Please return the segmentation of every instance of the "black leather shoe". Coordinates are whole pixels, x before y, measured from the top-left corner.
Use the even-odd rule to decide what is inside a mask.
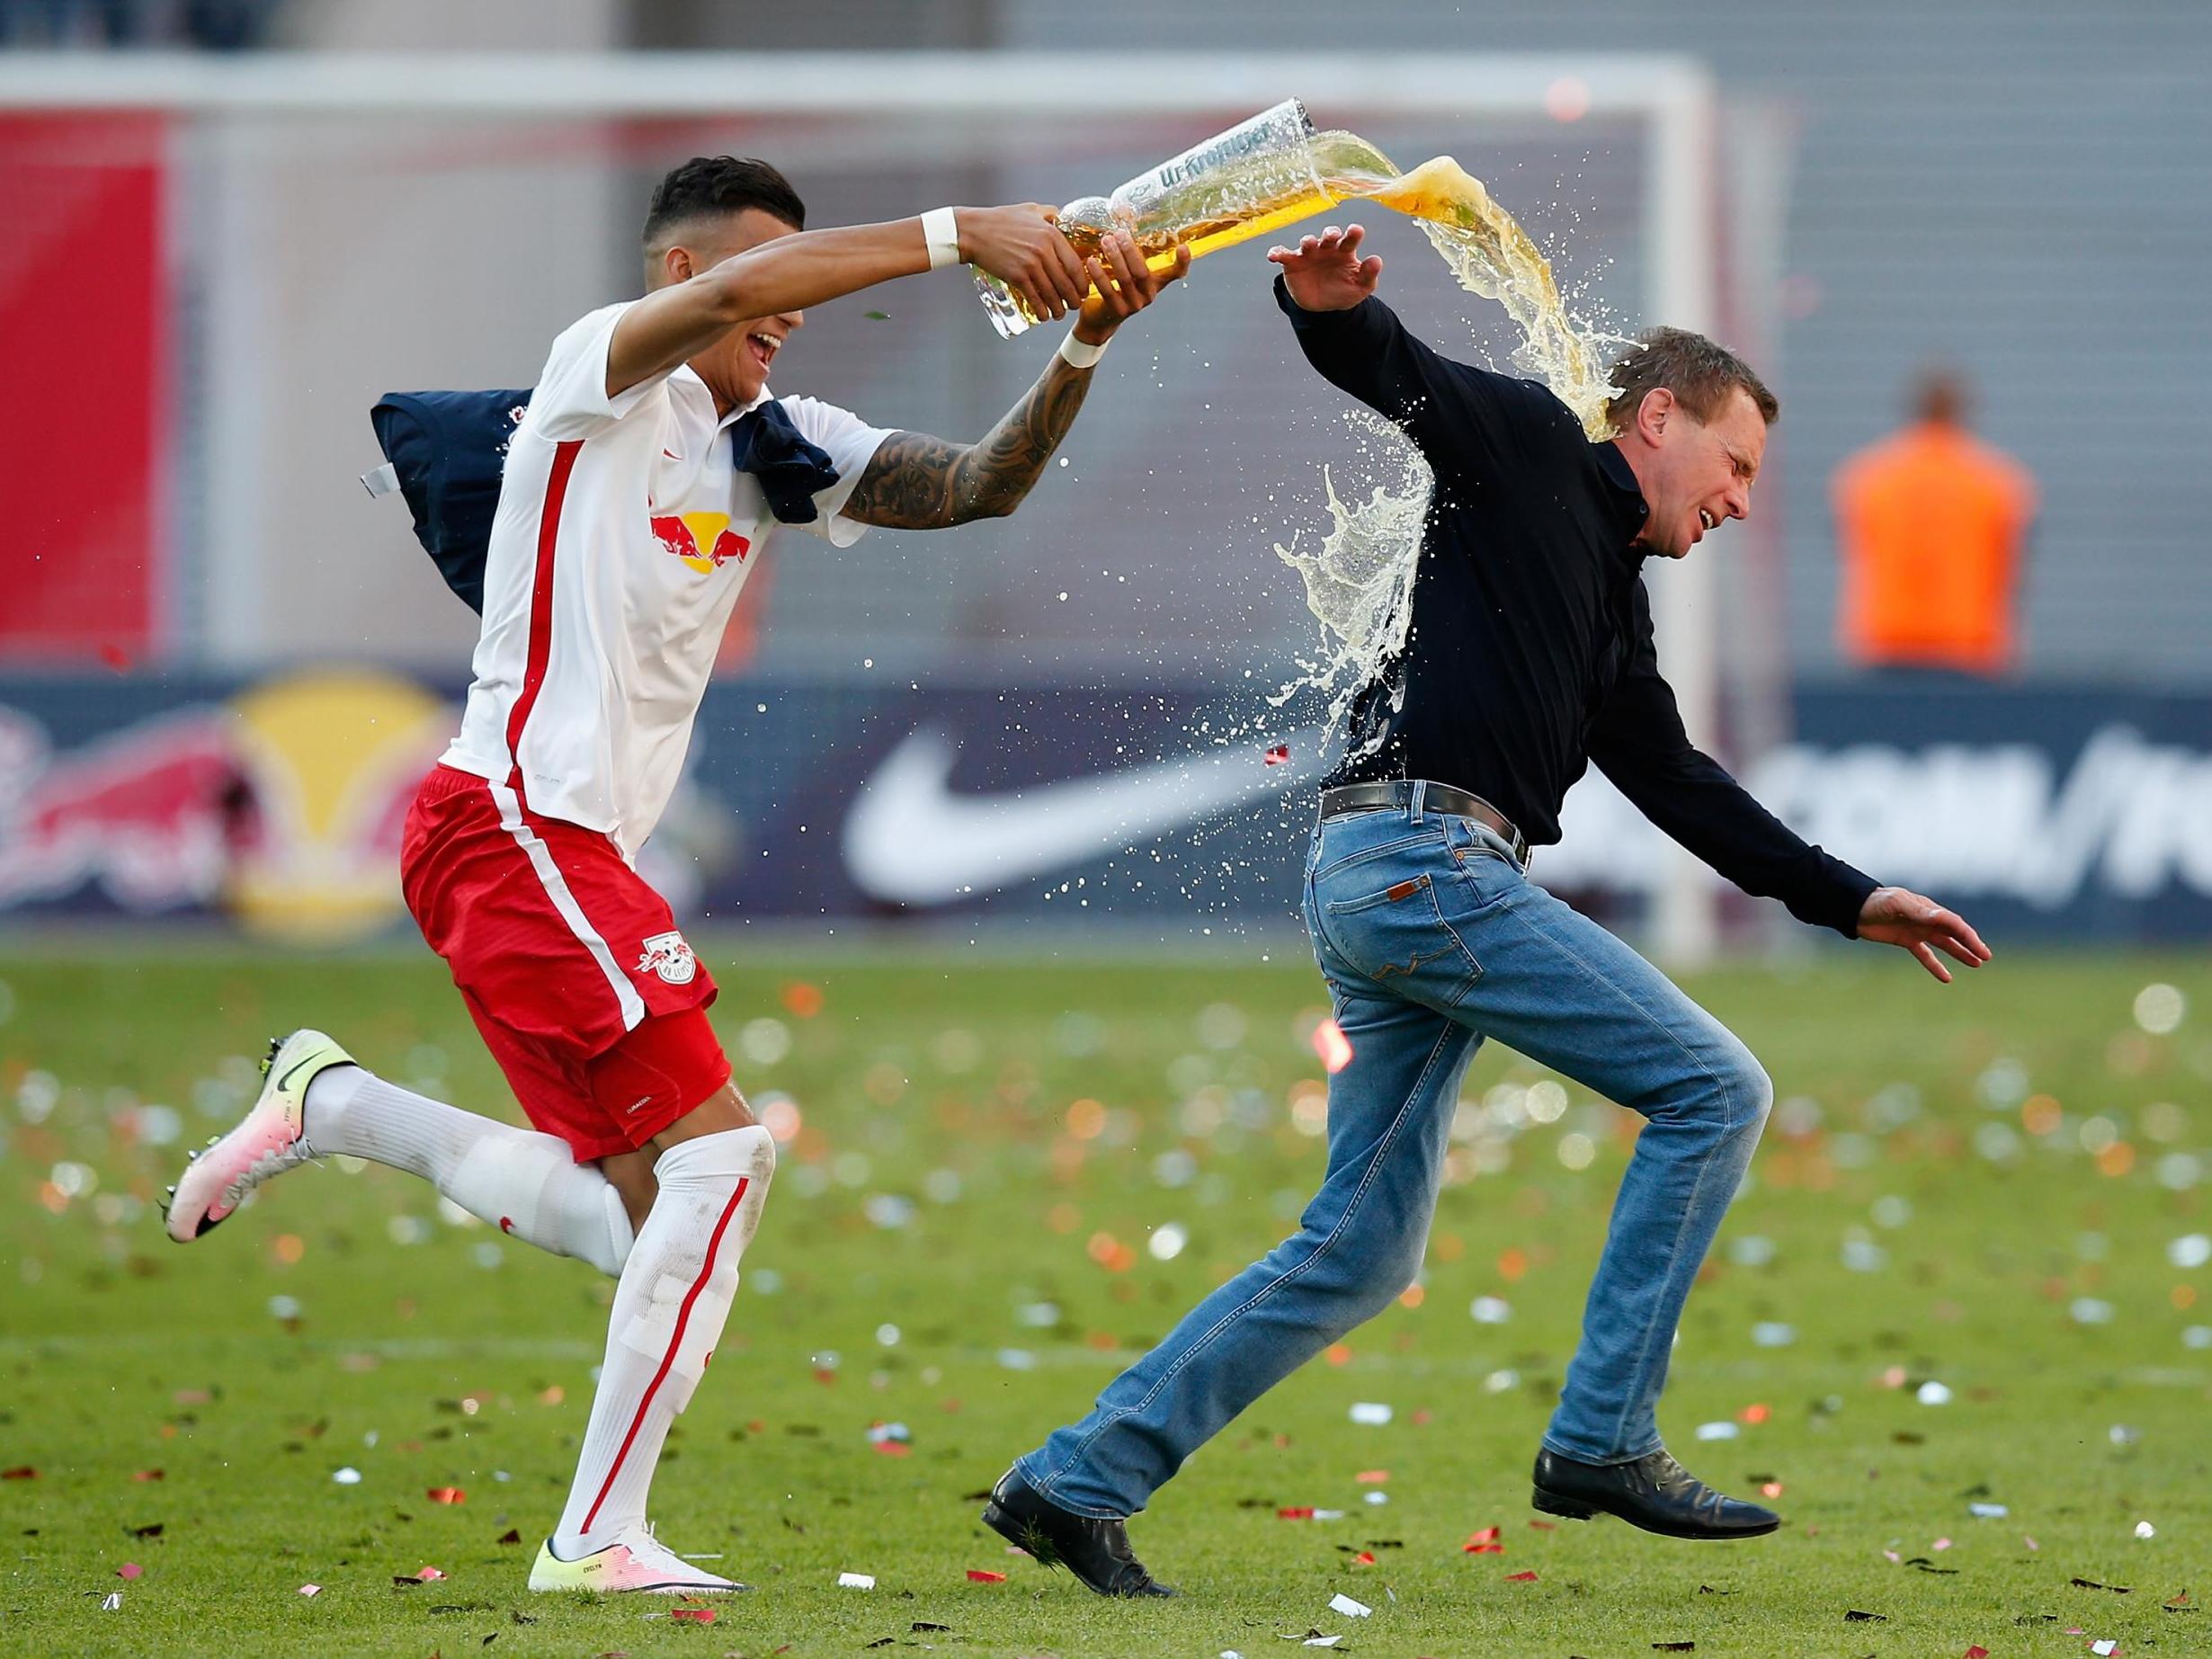
[[[1089,1589],[1102,1595],[1129,1597],[1171,1597],[1178,1592],[1156,1582],[1134,1556],[1122,1519],[1084,1517],[1048,1503],[1010,1468],[995,1488],[981,1515],[985,1522],[1048,1568],[1065,1566]]]
[[[1533,1505],[1537,1510],[1568,1519],[1587,1520],[1599,1512],[1610,1513],[1651,1533],[1684,1539],[1728,1539],[1762,1536],[1777,1530],[1781,1518],[1765,1508],[1721,1494],[1693,1476],[1663,1448],[1634,1461],[1617,1465],[1591,1465],[1565,1458],[1548,1449],[1539,1450],[1534,1467]]]

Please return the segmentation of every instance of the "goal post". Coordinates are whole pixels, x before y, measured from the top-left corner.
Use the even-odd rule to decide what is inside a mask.
[[[1102,188],[1217,128],[1293,95],[1325,126],[1402,134],[1401,165],[1450,148],[1480,177],[1500,154],[1542,157],[1618,131],[1636,152],[1633,174],[1604,169],[1605,212],[1632,243],[1633,290],[1604,296],[1618,321],[1712,329],[1717,300],[1714,81],[1696,59],[1666,54],[1494,54],[1411,50],[1341,54],[953,52],[332,55],[0,54],[0,118],[149,116],[163,124],[174,308],[165,482],[171,580],[155,646],[174,659],[238,668],[282,651],[452,658],[463,618],[423,619],[409,589],[381,589],[369,551],[391,528],[359,511],[353,476],[369,458],[361,397],[402,382],[515,384],[551,337],[531,304],[540,291],[558,295],[564,321],[637,281],[620,248],[635,231],[638,180],[693,140],[772,155],[835,184],[815,207],[817,222],[912,211],[930,187],[946,200]],[[951,326],[871,335],[848,378],[899,375],[905,402],[995,415],[1009,366],[1029,364],[948,281],[930,301]],[[1722,645],[1715,564],[1696,558],[1650,572],[1663,659],[1694,739],[1715,737]],[[917,639],[1004,616],[1009,636],[1063,627],[1022,659],[1095,666],[1129,640],[1003,592],[980,599],[930,574],[909,605]],[[1718,937],[1713,885],[1684,853],[1654,890],[1653,941],[1672,961],[1701,960]],[[807,598],[809,575],[786,564],[775,602],[812,658],[861,661]],[[1240,602],[1258,621],[1225,624],[1186,588],[1180,597],[1198,633],[1243,625],[1279,656],[1303,618]],[[1135,427],[1109,415],[1084,433],[1088,468],[1114,473],[1104,442]],[[1121,489],[1148,489],[1164,522],[1184,510],[1133,462]],[[1050,556],[1001,537],[1002,571],[1029,570]],[[1146,332],[1160,355],[1202,308]],[[1556,262],[1576,232],[1538,225],[1539,241]],[[349,598],[341,621],[317,608],[342,574]],[[1501,201],[1528,219],[1511,178],[1494,182]],[[1462,295],[1459,311],[1481,328],[1484,303]]]

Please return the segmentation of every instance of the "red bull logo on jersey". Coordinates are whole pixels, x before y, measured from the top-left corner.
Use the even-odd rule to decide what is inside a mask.
[[[653,515],[650,520],[651,528],[663,547],[691,568],[705,575],[731,561],[742,562],[750,550],[750,540],[729,530],[729,515],[717,513],[693,512],[678,514]]]
[[[637,972],[654,972],[666,983],[681,986],[691,983],[698,972],[695,954],[678,931],[672,931],[645,938]]]

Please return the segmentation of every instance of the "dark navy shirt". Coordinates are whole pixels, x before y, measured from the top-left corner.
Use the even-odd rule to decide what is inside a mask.
[[[1331,382],[1402,426],[1434,471],[1435,486],[1412,589],[1411,621],[1405,648],[1353,701],[1347,753],[1329,783],[1420,777],[1471,790],[1504,813],[1535,846],[1556,843],[1561,800],[1592,762],[1656,825],[1746,891],[1781,899],[1796,916],[1850,934],[1875,880],[1801,840],[1687,738],[1672,691],[1659,673],[1638,536],[1648,513],[1631,468],[1614,442],[1590,443],[1576,416],[1544,386],[1449,361],[1413,336],[1378,298],[1340,312],[1304,312],[1277,278],[1276,295],[1309,361]]]

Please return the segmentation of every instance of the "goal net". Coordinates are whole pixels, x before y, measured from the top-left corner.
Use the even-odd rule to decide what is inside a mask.
[[[1711,328],[1717,299],[1710,80],[1688,60],[1642,56],[1364,58],[867,54],[774,58],[0,58],[0,213],[30,228],[0,286],[12,332],[67,341],[117,302],[98,280],[73,285],[66,255],[97,248],[139,267],[120,281],[153,362],[117,404],[149,421],[134,510],[89,528],[74,588],[49,597],[60,630],[88,606],[144,615],[135,651],[171,663],[240,670],[308,658],[369,659],[450,680],[473,639],[473,617],[444,599],[393,502],[367,501],[356,478],[377,461],[365,413],[387,389],[529,384],[553,334],[585,310],[638,290],[637,230],[653,181],[684,156],[730,151],[772,159],[794,180],[816,226],[904,216],[937,204],[1093,195],[1285,96],[1372,140],[1403,165],[1452,154],[1534,235],[1583,322],[1619,334],[1657,320]],[[1269,296],[1262,241],[1217,254],[1118,343],[1054,475],[1019,516],[947,538],[877,533],[861,557],[772,559],[741,617],[768,624],[732,647],[750,672],[808,679],[1250,685],[1255,708],[1314,645],[1302,592],[1272,548],[1325,530],[1324,469],[1345,496],[1389,480],[1393,459],[1299,361]],[[776,364],[776,385],[846,404],[877,424],[977,437],[1040,370],[1056,330],[1001,342],[964,276],[940,272],[821,307]],[[1459,290],[1411,223],[1365,212],[1392,304],[1444,352],[1506,365],[1515,343],[1503,310]],[[1695,560],[1653,576],[1663,654],[1695,736],[1717,738],[1719,576]],[[1709,889],[1681,874],[1639,878],[1664,950],[1696,956],[1712,941]]]

